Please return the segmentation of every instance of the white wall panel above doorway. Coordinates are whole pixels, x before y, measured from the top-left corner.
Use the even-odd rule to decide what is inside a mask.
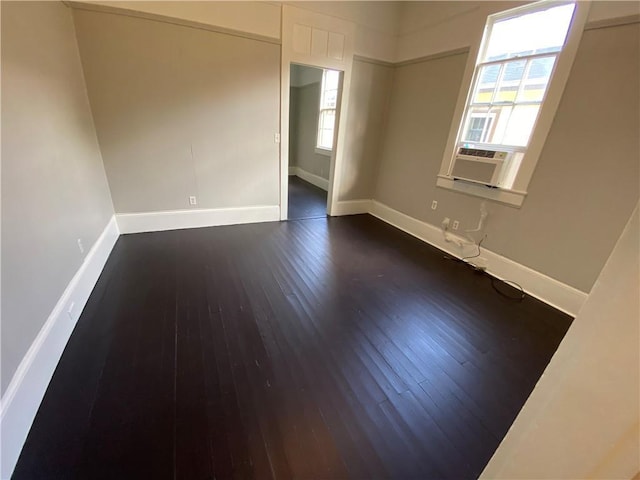
[[[345,71],[346,67],[350,68],[354,52],[356,24],[346,20],[283,4],[282,34],[283,60],[288,56],[289,62],[298,63]]]

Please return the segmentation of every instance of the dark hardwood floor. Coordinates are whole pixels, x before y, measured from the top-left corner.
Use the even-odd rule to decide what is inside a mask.
[[[443,253],[367,215],[198,229],[121,236],[67,346],[42,403],[15,470],[15,479],[336,479],[341,478],[476,479],[509,428],[569,326],[571,318],[528,296],[519,304],[496,294],[487,276],[477,275],[458,263],[443,259]]]
[[[307,182],[296,176],[289,176],[288,203],[288,219],[293,220],[326,217],[327,196],[327,192]]]

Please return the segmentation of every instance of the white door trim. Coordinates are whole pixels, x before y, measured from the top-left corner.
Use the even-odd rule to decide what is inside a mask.
[[[290,81],[290,67],[292,63],[341,71],[341,94],[337,116],[337,134],[334,139],[334,149],[331,157],[327,209],[328,215],[335,215],[341,177],[346,135],[344,130],[340,125],[346,125],[351,81],[356,25],[351,22],[284,4],[282,10],[281,98],[280,138],[280,220],[286,220],[288,216],[289,133]]]

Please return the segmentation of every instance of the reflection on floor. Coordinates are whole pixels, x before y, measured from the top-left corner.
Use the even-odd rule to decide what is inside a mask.
[[[444,259],[442,252],[368,215],[351,216],[124,235],[120,237],[66,347],[24,446],[13,479],[197,479],[283,480],[288,479],[477,479],[531,392],[569,326],[570,318],[529,296],[517,303],[496,294],[488,277],[472,273],[465,266]]]
[[[288,219],[293,220],[322,217],[326,216],[327,192],[307,182],[296,176],[289,176],[288,209]]]

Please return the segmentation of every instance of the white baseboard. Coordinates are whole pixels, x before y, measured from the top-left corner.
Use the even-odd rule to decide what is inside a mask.
[[[212,209],[200,209],[120,214],[116,215],[118,226],[122,234],[173,230],[180,229],[265,222],[279,221],[280,211],[278,204],[271,206],[258,206]]]
[[[18,367],[0,403],[0,435],[1,443],[0,478],[6,479],[10,478],[28,433],[65,346],[119,236],[119,231],[114,215],[86,256],[82,264],[69,283]],[[72,313],[68,313],[69,307],[73,301],[74,305]]]
[[[357,214],[370,213],[372,206],[372,200],[366,199],[356,200],[339,201],[334,203],[330,215],[335,216],[353,215]]]
[[[306,181],[328,192],[329,186],[329,180],[304,170],[299,167],[290,167],[290,173],[292,168],[295,169],[293,174]]]
[[[486,258],[488,263],[487,272],[499,279],[506,279],[517,282],[528,294],[570,315],[575,317],[586,299],[588,294],[500,255],[483,248],[482,257]],[[463,256],[460,247],[454,244],[446,242],[440,228],[414,218],[402,213],[376,201],[371,201],[371,208],[370,213],[380,219],[458,258]]]

